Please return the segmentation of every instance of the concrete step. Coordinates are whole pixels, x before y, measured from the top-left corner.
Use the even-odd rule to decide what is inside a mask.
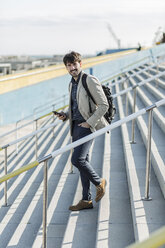
[[[94,209],[74,212],[73,211],[70,215],[62,245],[63,248],[67,248],[72,247],[76,248],[81,247],[113,247],[123,247],[128,245],[134,241],[131,213],[129,197],[128,192],[126,175],[123,156],[123,151],[121,143],[121,138],[120,127],[109,134],[105,134],[104,137],[100,137],[95,140],[96,148],[92,146],[92,163],[98,174],[107,179],[107,189],[105,195],[99,204],[94,203]],[[77,203],[81,198],[81,190],[80,179],[74,199],[73,204]],[[102,162],[100,161],[102,168],[95,168],[96,162],[98,163],[99,155],[103,154]],[[92,192],[95,196],[95,187],[92,185]]]
[[[48,207],[47,226],[48,226],[47,233],[47,247],[61,247],[62,241],[66,227],[69,217],[70,212],[68,210],[68,206],[72,204],[72,201],[76,190],[78,179],[79,176],[77,172],[71,173],[69,173],[69,169],[71,164],[70,159],[70,155],[69,157],[62,173],[60,176],[56,189],[50,200],[50,203]],[[41,234],[43,230],[42,226],[41,226],[36,237],[32,246],[33,247],[42,247],[42,236]],[[53,175],[51,181],[53,181]]]
[[[81,199],[81,192],[82,190],[78,170],[74,168],[74,173],[70,175],[70,151],[49,161],[48,188],[47,247],[52,248],[70,248],[68,247],[77,248],[117,248],[122,248],[134,242],[133,228],[135,235],[135,240],[141,240],[148,236],[150,232],[162,226],[165,221],[163,219],[165,207],[159,184],[152,169],[151,178],[151,195],[153,198],[153,202],[142,202],[140,198],[144,195],[145,177],[145,165],[146,151],[144,143],[146,139],[145,135],[147,128],[147,122],[145,118],[139,121],[139,126],[140,132],[136,126],[137,143],[136,146],[129,144],[130,136],[130,124],[117,128],[110,133],[101,136],[95,139],[91,148],[91,162],[99,175],[107,179],[107,190],[105,196],[99,204],[94,203],[94,209],[74,212],[69,212],[68,207]],[[8,192],[9,202],[13,205],[0,209],[0,247],[37,248],[42,247],[42,204],[43,182],[43,169],[41,164],[39,166],[13,179],[9,180],[8,186],[9,188]],[[38,145],[39,149],[38,153],[39,157],[45,156],[52,151],[66,145],[70,140],[68,123],[62,123],[54,129],[55,135],[53,139],[51,129],[42,134],[38,135],[39,140]],[[8,167],[9,171],[35,160],[34,147],[34,139],[30,139],[20,145],[20,153],[16,156],[13,151],[9,155],[9,163]],[[149,93],[145,94],[145,87],[143,87],[137,98],[138,107],[149,105],[150,98],[155,96],[155,89],[153,90],[154,94]],[[165,115],[163,110],[155,113],[156,109],[154,111],[154,118],[164,131],[164,124],[162,118]],[[152,155],[156,160],[158,155],[162,158],[160,154],[160,149],[156,152],[157,146],[156,142],[152,152],[157,155]],[[119,107],[120,117],[124,116],[123,108],[120,97],[118,101]],[[49,124],[53,121],[52,117],[45,120],[41,121],[41,125]],[[96,190],[92,184],[91,188],[94,199]],[[3,202],[3,189],[1,186],[0,197]],[[132,104],[132,95],[130,92],[129,97],[130,107]],[[128,179],[130,198],[128,193],[127,178]],[[141,104],[141,97],[146,99]],[[142,68],[137,68],[138,73]],[[158,137],[161,139],[162,132]],[[121,138],[123,135],[123,146]],[[19,135],[24,135],[22,131]],[[159,212],[154,210],[159,208]],[[125,166],[127,171],[127,177],[126,175]],[[119,116],[116,115],[116,121]]]
[[[7,151],[8,159],[8,172],[12,171],[11,170],[11,161],[13,165],[14,163],[14,159],[18,161],[15,163],[18,163],[19,159],[18,160],[20,153],[22,157],[21,151],[22,152],[26,146],[27,150],[29,150],[28,146],[32,146],[35,147],[34,144],[34,136],[33,136],[18,143],[18,154],[17,152],[16,145],[11,145],[13,146],[8,147]],[[22,130],[22,128],[20,133],[20,129],[17,137],[17,139],[22,137],[28,134],[29,133],[33,132],[34,130],[33,126],[31,127],[27,126]],[[6,144],[6,140],[4,140],[1,143],[2,146],[5,145],[10,142],[15,140],[16,139],[15,134],[15,132],[13,136],[13,133],[7,140],[8,141]],[[50,119],[43,121],[43,119],[40,123],[40,128],[44,127],[47,125],[49,125],[51,120]],[[0,165],[2,165],[2,170],[1,168],[0,173],[3,173],[4,167],[4,154],[2,157],[2,161]],[[43,133],[38,134],[39,138],[39,139],[44,135],[44,131]],[[15,128],[15,124],[14,126],[13,130]],[[30,143],[31,140],[31,145]],[[24,158],[24,155],[23,156]]]
[[[165,71],[165,67],[159,68],[159,67],[157,68],[153,67],[149,69],[145,71],[144,71],[140,74],[142,77],[147,78],[157,74],[161,72],[164,72]],[[161,88],[165,89],[165,75],[163,76],[162,76],[152,81],[150,81],[150,85],[151,83],[154,87],[156,84],[156,89],[158,86],[160,90]]]
[[[105,247],[103,248],[117,248],[115,247],[121,248],[125,247],[134,242],[134,237],[132,220],[130,203],[126,172],[124,157],[120,127],[118,127],[105,136],[104,155],[103,170],[102,175],[107,181],[107,191],[105,197],[101,201],[99,207],[98,223],[97,232],[96,247],[99,248]]]
[[[34,169],[20,175],[15,179],[16,183],[18,186],[13,187],[14,195],[11,202],[11,198],[9,196],[9,200],[12,205],[6,208],[1,209],[1,210],[5,209],[6,213],[6,214],[3,219],[2,217],[1,226],[1,230],[2,234],[0,238],[0,242],[4,245],[5,248],[8,242],[11,238],[13,233],[19,224],[26,211],[27,208],[30,203],[35,195],[35,192],[37,192],[40,184],[41,184],[43,179],[43,175],[42,166],[38,166],[38,167]],[[44,144],[43,145],[42,149],[45,148],[46,143],[48,144],[47,149],[52,149],[49,151],[52,151],[54,147],[59,148],[60,145],[63,140],[66,136],[66,132],[63,132],[65,128],[65,127],[64,123],[62,129],[60,126],[61,134],[59,132],[59,137],[57,136],[54,144],[50,145],[50,140]],[[3,210],[0,214],[0,216],[3,216],[4,212]],[[62,133],[64,133],[64,137],[62,139],[61,136]],[[67,134],[68,132],[68,128],[66,124],[67,130]],[[19,179],[21,176],[21,183]],[[12,179],[8,181],[10,182]],[[7,234],[7,239],[6,237]]]
[[[155,173],[158,178],[159,183],[161,188],[164,195],[165,197],[165,158],[164,151],[165,143],[164,134],[161,129],[157,126],[157,124],[153,119],[153,131],[151,153],[151,157],[153,166]],[[147,148],[147,142],[148,126],[148,122],[147,113],[146,115],[138,117],[137,120],[136,120],[142,136],[145,145]],[[137,96],[137,104],[136,111],[137,111],[145,106],[143,104],[142,102],[142,98],[138,98]],[[133,98],[131,94],[132,93],[128,93],[128,97],[131,108],[133,107]],[[130,81],[132,82],[132,78]],[[156,110],[155,108],[154,112]],[[137,91],[139,90],[138,88]]]
[[[144,87],[154,96],[159,100],[163,98],[164,98],[165,94],[165,90],[161,88],[157,89],[155,86],[156,84],[156,80],[153,80],[153,82],[152,80],[150,84],[150,82],[145,84],[143,87]],[[140,83],[141,82],[145,79],[150,78],[151,78],[149,74],[148,76],[148,73],[143,73],[140,75],[136,75],[136,77]],[[151,84],[154,83],[154,85]]]
[[[34,139],[31,139],[26,147],[24,147],[24,150],[17,155],[9,165],[8,163],[7,169],[8,167],[8,172],[18,169],[23,165],[27,164],[36,159],[34,152]],[[11,201],[12,203],[15,198],[18,191],[13,189],[17,189],[21,186],[25,184],[29,177],[29,172],[21,174],[17,179],[17,177],[13,178],[8,181],[8,196],[9,204]],[[39,139],[38,152],[39,156],[41,154],[45,155],[45,146],[48,141],[46,141],[47,137],[50,139],[50,130],[49,130],[44,133],[40,134]],[[0,186],[1,187],[0,196],[3,197],[3,185]],[[58,132],[58,127],[57,130],[56,132]],[[53,142],[53,139],[50,141]]]
[[[131,203],[132,215],[134,228],[135,240],[142,240],[148,237],[150,233],[164,225],[165,221],[164,219],[165,213],[165,202],[162,194],[160,188],[157,178],[153,170],[151,170],[150,194],[153,199],[152,201],[142,201],[142,197],[144,196],[145,190],[146,151],[144,143],[141,135],[144,135],[143,133],[141,134],[136,125],[136,130],[135,134],[136,140],[136,144],[130,144],[131,130],[131,123],[121,125],[121,127],[125,159],[126,163],[127,176],[129,188]],[[121,97],[118,97],[118,102],[120,117],[121,118],[125,117],[124,109]],[[116,86],[116,91],[119,92],[119,86]],[[143,129],[144,127],[145,123],[143,123]],[[143,132],[146,133],[146,130]],[[131,94],[130,97],[131,100]]]
[[[10,247],[15,245],[17,247],[32,247],[34,241],[36,237],[36,234],[39,229],[42,222],[42,206],[43,182],[41,181],[39,186],[32,200],[19,224],[16,229],[12,237],[9,242],[7,247]],[[66,162],[68,159],[69,153],[67,153],[57,159],[53,159],[49,161],[48,180],[48,206],[49,204],[51,199],[57,187],[58,181],[62,180],[61,175],[65,166]],[[62,145],[64,146],[67,145],[71,138],[67,135]],[[52,146],[50,146],[48,152],[52,152]],[[69,170],[68,166],[65,170]],[[38,245],[35,247],[39,247]]]
[[[157,73],[165,71],[165,66],[161,65],[163,66],[159,65],[157,66],[159,67],[154,67],[148,71],[151,75],[156,75]],[[165,76],[163,76],[159,77],[163,80],[165,80]]]
[[[96,237],[97,224],[98,212],[98,205],[100,205],[93,200],[94,207],[93,209],[80,211],[70,212],[70,214],[63,241],[61,247],[67,247],[67,248],[71,247],[78,248],[82,247],[86,248],[89,247],[95,247]],[[102,135],[94,140],[93,144],[90,151],[91,157],[91,163],[96,172],[101,176],[102,174],[102,169],[104,153],[104,135]],[[73,202],[72,204],[77,204],[82,198],[82,190],[80,180],[79,178],[79,181]],[[94,185],[91,185],[91,192],[94,200],[96,190]]]
[[[153,104],[154,102],[158,101],[157,97],[150,93],[151,92],[147,90],[146,87],[142,86],[141,87],[137,87],[136,91],[138,96],[139,96],[141,100],[144,105],[144,106],[148,106]],[[164,106],[160,106],[159,108],[155,108],[153,111],[153,115],[155,120],[164,133],[165,133],[165,117],[164,113],[165,111]],[[131,86],[136,85],[136,81],[135,83],[134,78],[133,78],[129,80]]]

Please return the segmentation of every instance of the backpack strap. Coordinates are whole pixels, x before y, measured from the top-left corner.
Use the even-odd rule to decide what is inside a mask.
[[[86,80],[87,78],[87,74],[84,73],[82,76],[82,82],[83,86],[85,89],[88,95],[92,100],[96,105],[95,101],[88,88]],[[89,100],[89,105],[90,113],[92,113],[92,111],[90,102]]]

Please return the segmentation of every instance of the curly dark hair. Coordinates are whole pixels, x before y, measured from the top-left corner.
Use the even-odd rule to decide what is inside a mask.
[[[78,53],[73,51],[65,55],[63,59],[63,63],[64,63],[66,67],[67,63],[72,63],[79,62],[80,64],[81,60],[81,55]]]

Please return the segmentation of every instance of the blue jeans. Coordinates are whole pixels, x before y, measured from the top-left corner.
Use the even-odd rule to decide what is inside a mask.
[[[82,195],[83,195],[82,200],[91,200],[90,183],[91,182],[96,186],[98,186],[99,185],[101,181],[99,176],[98,175],[94,170],[89,162],[89,150],[91,146],[93,140],[91,140],[87,142],[74,148],[74,149],[71,160],[72,164],[76,167],[77,167],[80,172],[81,181],[83,190]],[[77,140],[86,136],[87,135],[91,134],[91,132],[89,128],[84,128],[77,125],[81,122],[75,121],[74,120],[73,125],[72,140],[73,142]]]

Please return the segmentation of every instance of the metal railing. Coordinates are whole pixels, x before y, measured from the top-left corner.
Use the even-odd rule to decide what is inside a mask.
[[[131,86],[124,90],[120,91],[120,92],[113,95],[113,98],[115,98],[119,96],[119,95],[123,95],[126,94],[126,116],[128,113],[128,95],[127,93],[133,90],[133,113],[135,112],[136,104],[136,91],[137,87],[139,87],[146,84],[147,83],[154,80],[155,79],[164,75],[165,75],[165,71],[163,72],[161,72],[156,75],[152,76],[151,78],[143,80],[142,82],[138,83],[135,85]],[[133,120],[132,123],[132,134],[131,143],[134,144],[135,144],[135,120]]]
[[[164,104],[165,104],[165,98],[161,100],[146,108],[144,108],[135,113],[132,114],[101,129],[91,134],[72,143],[54,151],[49,154],[48,155],[20,168],[0,178],[0,183],[5,182],[11,178],[12,178],[20,174],[37,166],[42,163],[44,163],[44,179],[43,200],[43,248],[46,248],[46,243],[47,233],[46,229],[47,223],[47,191],[48,193],[47,184],[47,180],[48,168],[47,164],[49,159],[54,158],[59,155],[72,149],[84,143],[97,137],[122,125],[123,124],[128,122],[144,114],[149,111],[153,111],[153,108],[158,107]],[[148,151],[148,149],[152,149],[150,145],[148,145],[147,152],[148,156],[150,156],[150,151]],[[150,166],[150,158],[148,158],[147,161],[146,167]],[[152,142],[151,141],[150,136],[148,139],[148,143]],[[149,122],[152,122],[152,118],[149,118]],[[148,123],[149,128],[152,124],[153,123]],[[148,180],[148,177],[146,177],[146,180]],[[149,181],[148,184],[149,186]]]
[[[144,60],[146,64],[147,62],[150,63],[151,61],[151,56],[146,56],[141,59],[129,64],[128,65],[123,67],[118,70],[118,71],[122,71],[118,73],[119,72],[114,73],[111,77],[108,78],[109,81],[110,79],[110,81],[116,78],[121,76],[122,75],[127,71],[125,70],[129,71],[127,70],[132,66],[139,64],[139,66],[144,64]],[[104,83],[108,80],[106,79],[107,80],[103,80],[102,83]]]
[[[5,172],[5,176],[0,178],[0,183],[5,182],[6,191],[5,196],[5,201],[7,204],[7,180],[16,176],[37,166],[42,163],[44,163],[44,178],[43,201],[43,247],[46,248],[46,240],[47,232],[46,234],[47,216],[47,184],[48,164],[48,160],[74,148],[79,145],[99,136],[118,127],[127,122],[135,120],[137,117],[149,112],[148,129],[148,142],[147,151],[146,174],[146,182],[145,195],[145,199],[150,199],[148,194],[149,190],[149,177],[151,162],[151,146],[152,124],[152,114],[153,108],[158,107],[165,104],[165,99],[162,99],[154,104],[140,110],[136,113],[134,113],[120,120],[109,125],[104,128],[93,133],[75,142],[57,150],[42,158],[24,166],[8,174],[7,173],[6,165]],[[25,138],[27,138],[47,129],[48,128],[53,127],[58,124],[55,123],[36,131],[30,134],[8,144],[0,148],[0,150],[5,149],[5,163],[7,166],[7,147],[14,144],[20,141]],[[126,90],[124,90],[117,94],[113,95],[113,99],[132,90],[136,93],[136,87],[140,86],[152,80],[165,74],[165,71],[149,79],[143,81],[143,82],[139,83],[135,86],[130,87]],[[138,73],[137,72],[133,74],[132,73],[131,77]],[[134,102],[136,102],[136,97],[134,97]],[[109,86],[115,85],[114,83]],[[145,70],[141,70],[140,73]],[[22,127],[18,127],[19,130]],[[124,74],[122,73],[119,74],[122,75]],[[126,80],[124,78],[123,82]],[[12,132],[11,130],[8,134]],[[45,116],[49,115],[50,113],[46,115]],[[5,135],[1,135],[1,137]],[[24,127],[25,125],[21,126]],[[116,77],[120,75],[117,75]]]
[[[64,107],[66,104],[67,99],[68,101],[69,96],[68,92],[67,94],[65,94],[55,100],[53,100],[50,102],[46,103],[43,105],[37,106],[39,107],[34,108],[33,113],[33,119],[35,119],[38,117],[36,116],[39,112],[40,113],[48,109],[52,108],[52,111],[56,109],[54,108],[58,108],[56,106],[60,104],[61,103],[62,103]],[[47,105],[49,106],[46,106]]]
[[[46,114],[23,125],[19,127],[18,126],[18,122],[16,122],[16,128],[12,130],[1,135],[0,134],[0,138],[1,138],[14,132],[15,132],[16,140],[18,139],[18,130],[31,124],[33,124],[33,128],[34,128],[35,125],[35,128],[36,132],[38,128],[38,121],[48,116],[53,114],[53,122],[55,121],[55,117],[53,113],[54,112],[49,112],[51,113]],[[16,142],[16,153],[17,155],[19,151],[18,148],[18,142]],[[69,106],[67,105],[63,107],[56,110],[57,111],[64,109]],[[52,129],[53,131],[53,136],[54,134],[54,129]],[[37,135],[36,138],[37,140]],[[0,149],[1,151],[1,146]],[[34,126],[34,122],[35,124]]]
[[[38,130],[38,126],[37,123],[38,119],[36,119],[35,122],[36,130],[30,134],[27,135],[13,141],[1,147],[0,146],[0,150],[4,150],[3,149],[5,150],[4,156],[5,156],[4,162],[5,160],[4,166],[5,176],[7,173],[7,148],[12,145],[16,144],[16,145],[21,141],[30,137],[35,136],[35,155],[37,160],[38,152],[38,138],[37,134],[46,130],[51,127],[55,127],[59,122],[60,121],[58,121]],[[165,75],[165,72],[160,72],[160,73],[152,77],[141,82],[136,85],[129,87],[125,90],[123,90],[116,94],[112,95],[113,98],[126,94],[132,90],[133,90],[133,113],[135,113],[136,103],[136,88],[141,86],[151,81],[156,78],[161,77],[159,76]],[[133,144],[137,143],[135,141],[135,119],[133,119],[132,122],[132,129],[131,133],[132,133],[131,143]],[[149,195],[149,191],[148,178],[146,181],[146,191],[145,195],[144,200],[148,200],[150,199]],[[153,124],[152,123],[153,108],[157,106],[151,105],[152,106],[151,111],[149,108],[149,123]],[[5,195],[5,204],[7,207],[7,183],[5,183],[5,187],[4,191]],[[148,135],[150,142],[148,145],[151,146],[151,134],[152,126],[150,126],[149,127],[149,131]],[[150,163],[150,150],[152,149],[148,149],[149,154],[147,156],[147,164],[149,165]],[[148,165],[147,168],[146,174],[149,176],[150,170],[150,168]],[[43,118],[48,115],[52,114],[52,112],[39,118]],[[54,128],[52,130],[54,136]],[[18,152],[18,145],[17,147],[17,154]],[[128,103],[126,106],[128,107]],[[136,75],[136,72],[135,74],[132,75]],[[118,84],[118,82],[115,83]],[[65,105],[64,109],[66,107]],[[128,112],[127,109],[126,112]],[[113,86],[115,85],[114,83]],[[72,167],[71,170],[72,172]]]
[[[156,75],[155,75],[148,79],[144,80],[143,81],[139,83],[134,86],[128,87],[127,89],[120,91],[121,92],[113,95],[111,96],[114,98],[115,98],[119,96],[119,95],[123,95],[128,93],[129,91],[133,90],[134,92],[134,111],[132,112],[135,112],[136,98],[136,87],[139,87],[159,77],[163,75],[165,75],[165,72],[161,72]],[[44,115],[19,127],[17,126],[20,119],[16,124],[16,129],[14,129],[8,132],[3,134],[4,135],[0,135],[0,138],[12,133],[16,131],[16,141],[18,136],[17,134],[17,131],[22,128],[26,126],[35,122],[36,129],[37,131],[37,124],[38,120],[39,120],[48,116],[52,114],[52,112],[49,113]],[[135,72],[125,79],[122,79],[114,83],[110,84],[109,83],[109,87],[111,87],[115,85],[120,83],[124,83],[125,81],[142,72],[147,70],[149,68],[145,68],[145,69],[138,72],[139,73]],[[134,124],[132,127],[132,143],[134,140]],[[66,108],[68,105],[58,109],[58,110]],[[126,110],[126,114],[128,112],[127,108]],[[128,104],[125,105],[128,107]],[[149,67],[150,68],[154,66]]]
[[[59,120],[55,121],[57,122],[51,124],[47,126],[37,130],[31,133],[20,138],[8,143],[9,144],[3,145],[5,146],[0,147],[0,151],[3,150],[4,150],[4,171],[6,176],[7,174],[7,166],[8,162],[7,157],[7,149],[11,146],[15,144],[17,144],[21,141],[29,138],[35,136],[35,155],[37,160],[38,150],[38,139],[37,134],[41,132],[43,132],[49,129],[49,128],[54,128],[52,129],[53,131],[55,126],[56,126],[60,123],[62,122]],[[7,200],[7,183],[6,181],[4,187],[4,191],[5,201],[4,206],[7,206],[8,205]],[[54,136],[54,131],[53,134]]]
[[[134,72],[134,71],[129,75],[127,75],[128,72],[121,73],[118,77],[121,77],[121,80],[120,78],[117,82],[111,83],[107,82],[103,82],[106,84],[110,87],[117,85],[115,84],[120,84],[125,82],[129,79],[133,77],[146,71],[148,71],[152,69],[152,68],[156,66],[157,74],[160,72],[158,69],[160,65],[156,63],[151,64],[153,65],[148,65],[146,68],[142,69],[137,72]]]
[[[158,69],[158,65],[164,62],[165,60],[165,55],[160,55],[162,56],[157,55],[157,56],[153,58],[150,54],[149,56],[143,57],[143,58],[128,65],[119,69],[122,72],[118,73],[117,73],[109,78],[108,80],[113,80],[114,79],[121,76],[127,72],[128,71],[128,67],[129,69],[130,67],[132,71],[133,67],[132,69],[131,67],[137,64],[139,65],[137,66],[141,66],[144,65],[146,63],[151,64],[151,63],[155,65]],[[104,80],[103,82],[104,84],[107,80]],[[145,60],[145,63],[144,62]]]

